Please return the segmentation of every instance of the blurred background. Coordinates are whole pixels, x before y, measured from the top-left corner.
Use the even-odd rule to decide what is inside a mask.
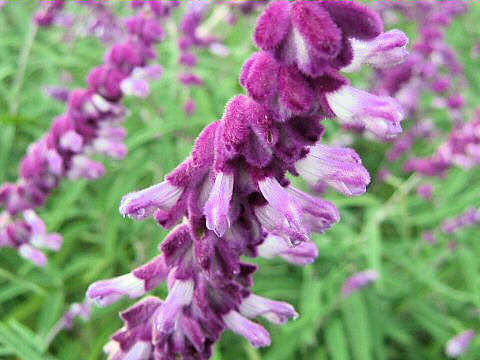
[[[474,223],[454,232],[441,231],[444,222],[480,205],[480,169],[474,166],[469,169],[454,166],[446,176],[430,178],[403,170],[404,161],[391,161],[387,155],[392,146],[340,128],[336,123],[328,122],[326,142],[352,145],[360,154],[373,179],[367,193],[357,198],[348,198],[329,192],[324,196],[338,205],[343,219],[327,233],[315,238],[321,253],[314,264],[302,268],[290,265],[280,259],[252,261],[261,264],[254,289],[257,294],[292,303],[300,314],[300,318],[282,327],[266,325],[272,335],[272,347],[255,350],[242,338],[227,331],[216,350],[214,359],[284,360],[295,359],[372,360],[376,359],[409,360],[444,359],[446,342],[467,329],[480,330],[480,228]],[[179,64],[179,22],[185,9],[181,6],[166,23],[167,39],[158,46],[158,61],[164,68],[163,78],[151,82],[151,95],[145,98],[126,97],[129,155],[123,160],[100,159],[107,167],[106,176],[96,181],[64,181],[39,213],[51,231],[64,235],[64,244],[60,252],[50,252],[48,266],[40,268],[20,257],[13,248],[0,248],[0,359],[102,359],[102,346],[121,325],[117,313],[134,302],[127,298],[107,308],[95,308],[89,321],[76,320],[73,329],[55,334],[55,326],[72,303],[82,301],[88,285],[97,280],[124,274],[155,256],[166,232],[152,221],[138,222],[123,218],[117,211],[123,194],[157,183],[190,153],[195,138],[206,124],[221,118],[225,104],[233,95],[244,92],[238,80],[243,63],[255,49],[252,39],[253,28],[263,5],[246,14],[223,4],[213,6],[208,14],[205,28],[222,39],[222,49],[200,48],[195,50],[199,60],[194,71],[204,79],[204,86],[187,87],[177,80],[184,69]],[[111,45],[112,28],[91,28],[92,9],[68,1],[62,18],[50,27],[37,27],[32,20],[41,2],[6,0],[0,11],[0,182],[17,180],[20,162],[29,144],[39,138],[50,126],[54,118],[65,111],[67,105],[49,95],[48,86],[58,86],[73,89],[85,86],[88,72],[103,62],[105,52]],[[445,41],[456,51],[468,83],[459,90],[465,98],[464,117],[469,122],[480,103],[480,5],[472,0],[467,10],[455,17],[445,30]],[[410,117],[427,117],[441,130],[449,131],[451,109],[440,104],[434,92],[427,89],[419,95],[419,110]],[[399,10],[389,9],[387,27],[399,28],[409,35],[411,49],[419,37],[419,21],[414,21]],[[347,297],[342,297],[342,288],[349,275],[370,269],[380,274],[377,281]],[[413,151],[419,156],[432,155],[445,136],[416,142]],[[367,69],[350,78],[355,86],[369,89],[378,75]],[[133,13],[127,2],[113,1],[107,3],[119,17]],[[480,339],[475,339],[462,359],[480,360]],[[196,101],[196,112],[188,115],[184,106],[190,98]],[[417,190],[423,185],[433,189],[432,197]],[[404,120],[404,128],[410,129],[415,120]],[[156,294],[163,296],[166,290],[162,287]]]

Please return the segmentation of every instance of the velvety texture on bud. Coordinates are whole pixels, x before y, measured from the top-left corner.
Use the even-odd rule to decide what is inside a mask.
[[[152,218],[171,231],[159,248],[165,263],[168,294],[164,301],[149,299],[153,306],[125,320],[126,324],[104,350],[117,359],[208,359],[224,330],[230,330],[244,337],[255,347],[269,346],[271,341],[268,331],[252,319],[261,316],[278,325],[299,316],[291,305],[252,293],[253,275],[258,267],[243,261],[246,256],[280,257],[295,265],[308,265],[318,256],[318,249],[311,239],[315,233],[322,234],[341,219],[336,204],[293,187],[287,174],[303,177],[315,186],[328,185],[347,195],[359,195],[365,192],[371,178],[354,149],[326,145],[322,141],[325,130],[323,123],[340,111],[332,96],[347,97],[347,113],[341,113],[341,121],[363,126],[385,138],[400,132],[401,115],[393,99],[370,95],[349,87],[348,80],[339,72],[352,61],[351,37],[367,42],[381,35],[382,29],[378,16],[363,5],[336,1],[295,1],[273,1],[258,21],[254,37],[261,50],[246,61],[240,80],[249,95],[236,95],[228,103],[221,119],[208,125],[197,138],[190,156],[158,184],[124,196],[120,206],[120,213],[136,220]],[[146,290],[136,272],[126,276],[93,284],[88,295],[108,303],[122,296],[137,296]],[[184,31],[196,29],[204,9],[201,3],[189,5],[189,18],[183,23]],[[180,48],[188,50],[196,38],[191,36],[180,43]],[[349,285],[350,292],[364,285],[365,280],[353,280]],[[145,309],[146,305],[141,301],[131,309]],[[377,280],[368,272],[366,282]],[[146,270],[142,279],[150,278]]]

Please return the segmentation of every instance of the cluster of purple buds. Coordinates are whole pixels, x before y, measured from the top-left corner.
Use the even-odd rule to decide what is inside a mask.
[[[440,233],[449,236],[453,235],[466,228],[475,226],[480,224],[480,210],[472,207],[463,212],[462,214],[454,218],[444,220],[440,227],[440,231],[432,230],[424,232],[423,237],[426,242],[432,245],[436,245],[438,242],[438,237]]]
[[[433,106],[448,108],[454,122],[461,122],[463,115],[462,109],[465,102],[459,91],[468,85],[464,75],[463,67],[455,51],[448,43],[446,39],[446,33],[452,21],[468,10],[468,4],[463,1],[441,1],[441,5],[437,2],[431,2],[382,2],[378,4],[384,9],[392,9],[400,10],[419,26],[420,38],[414,46],[412,54],[406,62],[386,71],[379,71],[375,80],[376,91],[381,94],[395,96],[402,104],[409,115],[413,115],[418,109],[420,98],[420,94],[426,91],[432,91],[436,96]]]
[[[116,15],[109,6],[100,1],[94,0],[82,0],[81,3],[89,7],[89,11],[88,18],[79,19],[79,26],[86,34],[95,36],[96,37],[107,43],[112,43],[118,40],[123,34],[123,28],[121,23]]]
[[[341,122],[368,129],[383,139],[400,133],[401,111],[392,98],[374,96],[353,88],[340,72],[353,61],[352,40],[373,41],[383,34],[382,22],[377,14],[359,3],[341,1],[276,1],[271,3],[257,23],[254,40],[260,49],[244,65],[240,81],[249,94],[235,96],[228,104],[222,119],[211,124],[201,133],[190,156],[160,183],[143,190],[125,195],[121,202],[120,213],[138,221],[152,217],[171,232],[160,246],[161,254],[150,262],[125,275],[91,284],[86,295],[102,305],[108,305],[124,297],[139,298],[166,281],[169,293],[165,300],[148,296],[120,315],[125,323],[104,349],[113,359],[207,359],[223,331],[229,329],[246,338],[256,347],[269,346],[271,339],[265,328],[250,319],[261,316],[278,325],[298,316],[293,307],[287,303],[271,300],[252,293],[253,275],[258,267],[244,261],[242,256],[280,257],[291,263],[305,265],[314,261],[319,251],[311,239],[314,233],[324,233],[341,218],[334,203],[306,193],[291,185],[286,173],[303,177],[314,186],[326,185],[346,195],[359,195],[365,192],[371,178],[354,149],[329,146],[320,142],[325,130],[322,121],[335,115]]]
[[[373,270],[367,270],[360,272],[356,273],[349,277],[342,288],[342,297],[348,297],[353,293],[362,289],[369,285],[378,281],[379,275],[377,271]]]
[[[475,330],[466,330],[456,336],[447,342],[445,352],[448,357],[454,358],[458,358],[468,351],[471,343],[476,336]]]
[[[45,266],[47,262],[47,258],[41,249],[47,249],[57,251],[61,248],[63,240],[61,235],[56,233],[48,233],[44,222],[32,209],[21,212],[21,216],[11,219],[10,215],[6,212],[0,214],[0,247],[12,247],[17,249],[19,254],[23,257],[30,260],[39,266]]]
[[[64,29],[63,41],[68,44],[73,44],[79,36],[93,36],[98,38],[105,43],[112,44],[118,41],[124,34],[124,30],[123,25],[111,7],[102,1],[94,0],[75,0],[75,5],[84,5],[87,9],[86,13],[80,13],[64,12],[59,14],[55,19],[54,24]]]
[[[408,116],[416,119],[414,125],[396,141],[388,155],[389,161],[396,161],[404,155],[410,156],[411,149],[419,139],[426,139],[430,141],[440,136],[440,132],[428,117],[424,116],[419,107],[421,96],[425,92],[430,91],[435,97],[431,104],[431,108],[446,108],[454,126],[459,126],[463,123],[465,100],[461,93],[468,85],[462,65],[454,49],[448,43],[446,37],[447,31],[452,21],[468,10],[468,3],[464,1],[444,1],[400,2],[379,2],[377,6],[382,11],[385,18],[389,18],[392,11],[400,12],[418,24],[420,36],[413,48],[413,52],[407,61],[397,66],[384,71],[379,70],[374,78],[374,91],[380,94],[393,96],[400,101]],[[406,171],[414,171],[416,159],[406,165]],[[431,169],[431,171],[443,173],[445,169],[443,164],[438,164],[439,169]]]
[[[52,0],[48,1],[43,1],[41,6],[41,10],[38,11],[35,15],[35,21],[38,26],[44,27],[48,27],[52,25],[64,8],[66,3],[65,0]]]
[[[202,86],[204,82],[203,78],[199,75],[194,73],[194,69],[198,62],[198,57],[194,50],[197,48],[207,48],[216,44],[220,44],[219,39],[211,35],[204,35],[200,33],[199,29],[210,9],[212,4],[211,2],[197,1],[192,1],[187,4],[186,11],[181,23],[181,36],[179,40],[180,57],[178,62],[185,68],[179,79],[182,84],[187,88]],[[190,93],[184,105],[185,113],[190,116],[196,112],[197,105]]]
[[[435,154],[429,157],[421,158],[416,157],[412,158],[406,163],[405,168],[408,171],[414,171],[426,176],[445,176],[452,166],[458,166],[465,169],[469,169],[480,164],[480,110],[477,110],[474,120],[463,124],[455,128],[444,143],[439,146]]]
[[[476,208],[470,208],[459,216],[453,219],[449,219],[444,221],[441,227],[442,231],[447,234],[452,234],[457,232],[464,228],[469,227],[476,225],[480,223],[480,211]]]
[[[93,154],[101,154],[119,159],[126,157],[127,151],[125,143],[126,131],[121,125],[124,120],[126,111],[122,104],[122,98],[126,95],[146,96],[149,90],[147,80],[157,77],[161,74],[161,66],[146,64],[156,56],[154,45],[163,39],[164,31],[159,17],[152,16],[152,12],[144,11],[128,20],[128,37],[111,48],[106,56],[104,64],[92,70],[88,77],[89,88],[74,91],[69,98],[67,113],[55,119],[51,128],[41,139],[30,145],[28,152],[21,164],[21,178],[15,183],[7,183],[0,187],[0,205],[5,209],[0,231],[8,233],[7,241],[3,239],[0,246],[14,246],[18,248],[22,256],[27,257],[38,264],[44,265],[46,261],[37,251],[32,251],[32,247],[50,247],[49,245],[37,244],[33,240],[35,234],[24,231],[24,222],[16,219],[25,215],[25,211],[43,206],[52,192],[64,178],[75,179],[83,178],[94,179],[103,176],[105,169],[102,164],[92,159]]]

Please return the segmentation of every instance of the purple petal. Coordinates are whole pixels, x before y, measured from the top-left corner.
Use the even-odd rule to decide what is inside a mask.
[[[350,296],[353,292],[357,291],[365,287],[371,283],[375,282],[379,279],[379,275],[377,271],[373,270],[368,270],[357,273],[348,278],[344,285],[342,289],[342,296],[346,297]]]
[[[28,244],[22,244],[18,249],[20,255],[26,259],[30,260],[38,266],[42,267],[46,266],[48,261],[46,256],[42,251],[35,248]]]
[[[362,129],[365,128],[381,139],[390,139],[395,137],[401,133],[402,129],[400,123],[404,119],[400,105],[393,98],[376,96],[355,88],[348,86],[343,86],[336,91],[326,94],[328,104],[335,115],[339,118],[340,122],[348,126]]]
[[[214,185],[212,189],[204,210],[206,217],[206,224],[207,228],[215,232],[219,237],[223,236],[230,226],[229,212],[231,199],[232,197],[234,181],[234,173],[228,174],[219,171],[216,176]]]
[[[349,148],[333,147],[321,144],[317,144],[316,146],[312,147],[306,157],[298,161],[295,165],[296,169],[302,178],[311,184],[317,186],[323,182],[334,188],[336,190],[344,194],[351,196],[356,196],[365,193],[366,188],[370,181],[370,177],[368,171],[362,166],[360,158],[355,151]]]
[[[291,196],[289,194],[285,188],[281,186],[275,178],[268,177],[258,182],[259,188],[262,194],[273,209],[284,218],[287,226],[292,231],[296,233],[304,240],[308,240],[307,232],[302,223],[302,215],[301,208],[297,201]]]
[[[462,355],[467,351],[471,343],[476,335],[475,331],[471,330],[466,330],[450,340],[447,344],[445,352],[446,352],[447,356],[454,358],[460,357]]]
[[[397,65],[405,61],[409,54],[406,46],[408,43],[408,37],[401,31],[395,29],[380,35],[372,41],[364,41],[353,39],[350,41],[353,48],[354,57],[350,65],[342,69],[342,71],[349,72],[354,72],[359,71],[364,64],[368,64],[378,68],[385,68]]]
[[[258,46],[264,50],[272,50],[278,47],[286,37],[290,28],[289,10],[290,4],[286,1],[276,1],[271,3],[264,13],[259,19],[255,31],[255,41]]]
[[[170,290],[169,294],[165,301],[159,309],[154,320],[154,341],[159,338],[164,334],[170,334],[174,329],[175,321],[179,312],[183,306],[190,304],[193,298],[194,284],[192,280],[175,280],[174,284]]]
[[[260,256],[269,259],[277,256],[281,257],[291,264],[303,266],[313,263],[318,255],[318,249],[315,243],[311,242],[303,242],[296,246],[292,247],[283,238],[270,234],[269,234],[261,245],[257,248]]]
[[[265,347],[271,345],[271,339],[269,334],[265,328],[260,325],[249,320],[241,315],[235,311],[231,311],[223,317],[225,323],[227,327],[236,333],[244,337],[255,347]]]
[[[83,144],[83,139],[81,135],[72,130],[70,130],[61,136],[60,141],[60,145],[63,149],[72,151],[72,152],[76,153],[81,151]]]
[[[141,220],[148,218],[158,209],[165,211],[169,211],[176,204],[183,192],[183,188],[177,187],[167,180],[163,182],[143,190],[125,195],[122,199],[119,211],[123,215],[134,219]]]
[[[264,317],[273,323],[278,324],[284,324],[290,319],[296,319],[298,315],[293,307],[289,304],[285,302],[279,302],[253,294],[252,294],[245,298],[244,298],[239,308],[239,312],[244,316],[251,318],[262,316]]]
[[[131,298],[136,298],[145,295],[145,282],[130,273],[111,279],[98,281],[90,285],[87,291],[87,297],[93,299],[101,306],[107,306],[121,299],[122,297],[127,296]]]
[[[318,3],[309,1],[298,1],[292,4],[292,22],[298,31],[308,44],[310,49],[315,53],[324,58],[333,58],[339,53],[341,46],[342,33],[330,16],[328,12],[321,7]]]
[[[132,77],[125,79],[121,82],[120,86],[122,91],[125,95],[131,96],[135,96],[143,98],[147,97],[150,93],[150,87],[148,81],[144,79],[139,79]]]

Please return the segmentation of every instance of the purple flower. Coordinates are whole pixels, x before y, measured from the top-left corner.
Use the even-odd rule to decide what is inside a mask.
[[[351,43],[353,50],[353,61],[347,66],[341,70],[347,72],[352,72],[360,70],[365,63],[380,68],[392,67],[404,62],[408,55],[408,51],[406,47],[408,40],[407,36],[402,32],[396,29],[381,34],[371,41],[363,41],[355,39],[352,39]]]
[[[223,331],[229,329],[244,337],[257,347],[268,346],[272,340],[266,329],[250,319],[261,316],[278,325],[298,316],[292,305],[252,294],[253,276],[258,267],[243,261],[245,256],[281,257],[292,264],[305,265],[312,262],[318,254],[317,246],[309,240],[313,233],[323,233],[340,219],[339,211],[333,203],[293,187],[287,175],[302,176],[315,186],[329,185],[347,195],[359,195],[366,191],[370,178],[357,153],[350,148],[332,147],[321,143],[325,130],[322,121],[340,112],[342,121],[367,128],[383,138],[399,133],[401,117],[396,103],[390,98],[372,96],[347,86],[348,81],[339,71],[352,61],[350,38],[370,41],[381,34],[383,29],[377,15],[360,4],[348,2],[273,1],[259,20],[254,37],[261,50],[246,61],[240,81],[249,95],[239,95],[230,100],[221,119],[207,126],[199,136],[189,157],[168,175],[162,183],[127,195],[121,200],[120,213],[140,221],[152,216],[163,227],[172,229],[160,248],[165,266],[161,277],[146,268],[141,278],[137,271],[125,276],[92,285],[88,295],[109,304],[122,296],[140,296],[159,285],[163,278],[168,284],[168,295],[164,301],[154,298],[138,303],[122,315],[126,325],[112,337],[113,341],[104,350],[117,359],[138,358],[169,358],[208,359]],[[204,7],[192,4],[182,27],[185,32],[196,32]],[[349,292],[377,279],[368,271],[361,280],[351,280]],[[180,41],[181,51],[187,51],[198,38],[190,36]],[[347,96],[348,111],[342,113],[334,100]],[[201,84],[193,74],[184,74],[184,84]],[[379,45],[377,51],[393,52],[392,47]],[[145,279],[152,279],[152,288],[146,289]]]
[[[36,247],[41,248],[45,248],[57,251],[62,247],[63,239],[61,235],[56,233],[48,234],[46,226],[43,220],[32,210],[26,210],[23,214],[26,223],[29,225],[31,233],[31,238],[30,243]]]
[[[169,294],[164,303],[160,307],[153,320],[153,331],[154,341],[158,340],[165,334],[170,334],[174,329],[176,321],[180,312],[183,307],[190,304],[193,298],[194,284],[192,280],[174,280],[173,283],[169,289]]]
[[[401,133],[402,129],[400,123],[403,118],[402,111],[399,104],[391,98],[375,96],[361,90],[348,86],[343,86],[337,91],[327,94],[326,98],[329,105],[334,114],[338,117],[342,124],[353,128],[366,129],[381,139],[390,139]]]
[[[441,227],[443,232],[450,234],[455,233],[464,228],[476,225],[476,224],[480,223],[480,211],[476,208],[470,208],[462,214],[453,219],[449,219],[444,221]]]
[[[433,193],[434,189],[432,184],[423,184],[417,188],[417,194],[425,199],[429,200],[433,197]]]
[[[51,194],[60,184],[62,179],[96,179],[104,175],[105,167],[99,162],[92,160],[92,155],[101,154],[120,159],[127,155],[127,148],[125,144],[126,130],[120,126],[125,119],[126,111],[122,104],[124,95],[131,94],[147,96],[150,88],[146,80],[157,79],[163,71],[160,65],[147,66],[148,62],[156,56],[154,45],[163,39],[163,28],[159,20],[173,7],[173,2],[163,5],[161,15],[158,6],[152,3],[150,7],[155,14],[141,12],[128,21],[127,33],[122,41],[115,44],[107,53],[104,64],[92,70],[88,76],[88,88],[74,91],[68,94],[68,111],[55,119],[50,130],[39,140],[31,145],[21,164],[20,179],[14,184],[5,184],[0,187],[0,204],[5,210],[0,215],[7,221],[0,228],[2,239],[0,246],[12,246],[18,249],[20,254],[42,266],[46,264],[46,256],[37,247],[57,250],[61,245],[61,239],[58,234],[47,234],[41,221],[30,210],[43,206]],[[44,2],[41,12],[36,15],[36,21],[41,26],[50,26],[65,4],[63,0]],[[86,1],[106,18],[112,15],[102,3]],[[66,92],[52,91],[52,95],[66,100]]]
[[[201,86],[204,84],[204,80],[199,76],[195,74],[189,73],[185,73],[180,76],[180,80],[184,85],[191,86]]]
[[[168,211],[175,205],[182,194],[183,189],[177,186],[173,185],[170,181],[166,180],[166,181],[143,190],[125,195],[122,199],[119,211],[122,215],[139,220],[142,220],[152,216],[157,209],[161,209],[164,211]]]
[[[271,345],[271,339],[269,334],[264,327],[258,324],[249,320],[241,315],[236,311],[231,311],[223,317],[224,322],[229,329],[240,335],[244,337],[255,347],[265,347]]]
[[[79,317],[85,321],[90,319],[91,315],[92,306],[92,302],[90,299],[86,299],[83,303],[75,303],[71,304],[68,310],[64,315],[62,319],[63,324],[64,328],[69,329],[73,329],[75,319]]]
[[[117,301],[125,296],[132,298],[136,298],[142,296],[161,282],[165,280],[168,273],[165,263],[165,259],[160,256],[148,263],[130,273],[111,279],[101,281],[91,284],[87,292],[87,297],[94,300],[102,306],[107,306]]]
[[[342,296],[347,297],[351,295],[352,293],[361,289],[372,283],[376,282],[379,278],[378,272],[374,270],[368,270],[356,273],[347,279],[342,289]]]
[[[146,97],[150,94],[150,90],[149,81],[154,80],[160,79],[163,74],[163,67],[159,65],[154,65],[141,68],[135,68],[132,73],[131,76],[125,79],[120,83],[120,87],[122,91],[125,95],[132,95],[140,97]]]
[[[310,149],[309,153],[302,159],[295,164],[295,167],[300,176],[312,185],[318,186],[324,183],[332,187],[336,190],[346,195],[353,196],[360,195],[364,193],[368,184],[370,183],[370,176],[367,170],[363,166],[360,157],[353,150],[348,148],[332,147],[322,144],[318,144]]]
[[[184,108],[185,111],[188,116],[192,116],[196,111],[197,107],[197,104],[195,100],[194,99],[190,99],[185,103]]]
[[[45,93],[49,96],[58,101],[63,102],[67,102],[69,98],[70,94],[70,90],[69,89],[65,87],[53,86],[46,86],[44,89]]]
[[[215,181],[208,200],[205,205],[206,223],[206,227],[216,233],[216,235],[220,237],[224,235],[226,231],[230,228],[231,224],[229,217],[230,202],[232,197],[234,181],[234,174],[226,174],[222,172],[216,173]]]
[[[16,248],[21,256],[31,261],[39,266],[46,266],[47,262],[47,258],[42,249],[49,249],[54,251],[58,251],[62,245],[63,240],[60,234],[54,233],[48,233],[46,226],[42,219],[32,210],[27,210],[22,212],[22,219],[19,218],[13,219],[6,213],[0,214],[0,246],[6,246]]]
[[[431,231],[427,231],[423,233],[423,240],[432,245],[434,245],[438,243],[438,239],[435,233]]]
[[[260,221],[265,226],[271,228],[271,231],[276,231],[292,234],[290,239],[294,245],[298,245],[302,241],[308,241],[307,229],[302,225],[302,210],[299,202],[292,196],[288,192],[285,188],[280,185],[276,179],[272,178],[266,178],[258,183],[260,191],[268,203],[256,211],[261,214]],[[281,225],[276,221],[280,220]],[[269,217],[267,221],[264,218]]]
[[[198,60],[197,56],[195,54],[187,52],[186,52],[182,54],[180,58],[180,64],[190,67],[194,67],[197,64]]]
[[[446,345],[445,351],[446,355],[452,358],[457,358],[464,354],[468,349],[471,343],[476,335],[475,331],[471,330],[466,330],[448,341]]]
[[[240,304],[239,311],[242,315],[248,318],[254,318],[260,316],[264,317],[271,322],[275,324],[284,324],[290,319],[296,319],[298,315],[295,310],[289,303],[274,301],[251,293],[250,295],[243,299],[242,303]]]
[[[303,242],[297,246],[293,247],[281,237],[269,234],[264,241],[258,248],[259,255],[265,258],[269,259],[277,256],[281,257],[289,263],[302,266],[310,264],[314,262],[318,255],[318,249],[315,243],[311,242]]]
[[[465,101],[461,94],[468,85],[461,62],[453,47],[447,41],[448,28],[456,17],[468,10],[468,2],[454,1],[444,6],[435,6],[421,2],[400,2],[381,3],[381,8],[385,11],[401,12],[408,18],[416,23],[419,35],[416,42],[413,46],[412,53],[405,63],[383,71],[379,70],[374,78],[374,86],[379,94],[395,96],[411,119],[416,122],[405,135],[396,142],[389,156],[392,161],[399,159],[401,155],[409,153],[419,139],[426,137],[443,136],[440,129],[432,129],[423,132],[424,119],[422,117],[423,112],[419,112],[423,93],[432,91],[436,94],[432,102],[433,107],[446,109],[455,129],[461,127],[465,117],[464,111]],[[449,145],[440,147],[435,155],[430,158],[418,158],[412,154],[404,167],[406,171],[415,171],[423,175],[432,176],[445,176],[454,162],[465,167],[472,166],[474,162],[470,156],[457,153],[455,157]]]
[[[123,359],[149,359],[153,351],[152,340],[152,334],[150,328],[153,320],[153,316],[162,303],[160,299],[153,297],[147,297],[128,309],[121,313],[121,318],[125,321],[126,325],[120,330],[113,335],[113,339],[104,347],[104,351],[112,358]]]
[[[54,1],[44,2],[40,11],[35,14],[35,21],[38,26],[44,27],[48,27],[52,25],[55,19],[63,9],[65,5],[65,0],[52,0]]]
[[[40,267],[43,267],[47,265],[48,259],[46,255],[40,250],[35,248],[32,246],[28,244],[23,244],[18,247],[18,252],[20,256],[31,261],[35,264]]]

